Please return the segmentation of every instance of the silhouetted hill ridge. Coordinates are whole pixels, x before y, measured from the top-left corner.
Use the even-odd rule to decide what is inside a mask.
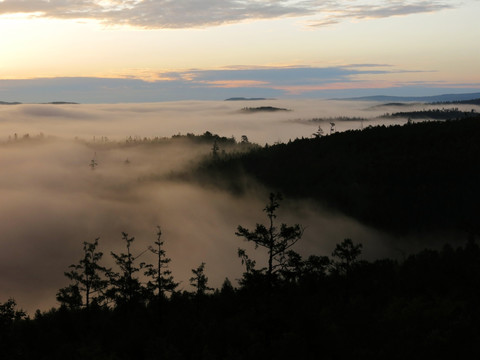
[[[243,173],[272,189],[277,189],[289,196],[311,199],[352,216],[368,224],[395,232],[427,231],[445,229],[465,231],[478,231],[478,218],[480,199],[480,140],[480,116],[476,115],[460,120],[436,122],[426,122],[402,126],[374,127],[316,138],[298,139],[289,143],[263,147],[244,154],[234,154],[212,162],[204,163],[193,177],[199,181],[210,184],[217,182],[218,186],[226,186],[235,191],[243,191]]]
[[[432,96],[394,96],[380,95],[359,97],[347,98],[338,98],[332,100],[366,101],[389,102],[398,102],[405,101],[410,102],[414,101],[419,102],[445,102],[462,101],[476,99],[480,98],[480,93],[475,93],[449,94],[436,95]]]

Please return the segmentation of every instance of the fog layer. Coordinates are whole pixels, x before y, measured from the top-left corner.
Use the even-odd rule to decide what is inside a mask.
[[[310,136],[318,129],[319,123],[308,122],[310,118],[343,116],[372,117],[385,112],[385,108],[372,110],[362,103],[315,101],[263,101],[259,102],[187,102],[129,105],[24,105],[0,107],[0,165],[2,172],[0,179],[0,303],[12,297],[31,314],[37,308],[44,310],[57,305],[55,295],[59,288],[69,284],[62,272],[81,258],[82,242],[100,238],[99,250],[104,252],[104,263],[112,266],[110,251],[121,252],[125,248],[121,238],[122,231],[134,236],[133,253],[140,254],[155,241],[156,226],[161,225],[168,256],[172,258],[171,269],[176,280],[181,281],[180,288],[190,290],[188,282],[192,269],[204,262],[211,285],[220,286],[226,275],[233,281],[241,277],[243,269],[236,255],[238,246],[246,248],[262,262],[262,253],[254,250],[234,234],[238,224],[250,228],[266,220],[264,208],[269,190],[256,186],[248,193],[241,197],[187,183],[174,183],[163,176],[173,171],[183,169],[209,153],[211,145],[201,146],[178,142],[168,145],[151,145],[125,146],[125,138],[164,137],[187,132],[199,134],[209,131],[224,136],[247,136],[252,141],[262,144]],[[336,243],[348,237],[364,244],[364,257],[369,259],[379,256],[398,256],[407,251],[420,248],[426,243],[411,239],[399,241],[344,216],[328,212],[313,204],[285,199],[280,209],[278,221],[289,224],[300,223],[305,229],[304,237],[296,248],[300,253],[330,255]],[[288,112],[246,114],[239,111],[242,107],[265,105],[292,109]],[[368,125],[368,121],[337,123],[336,131]],[[139,260],[155,262],[146,252]],[[94,170],[89,166],[93,160],[97,164]]]

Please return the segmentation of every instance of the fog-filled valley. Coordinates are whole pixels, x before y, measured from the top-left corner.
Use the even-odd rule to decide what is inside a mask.
[[[330,122],[334,120],[336,132],[381,124],[402,124],[406,122],[406,118],[383,119],[378,117],[388,113],[402,112],[429,109],[449,108],[453,105],[441,105],[414,103],[396,103],[386,104],[363,101],[307,100],[262,100],[260,101],[187,101],[152,103],[104,104],[36,104],[6,105],[0,107],[0,140],[5,141],[16,134],[20,137],[26,134],[33,136],[41,134],[68,139],[78,138],[92,141],[94,137],[98,140],[102,137],[107,137],[111,140],[124,140],[129,137],[169,137],[173,135],[190,133],[199,134],[209,131],[224,136],[234,136],[239,140],[241,135],[247,135],[251,141],[262,145],[266,143],[283,142],[303,136],[308,137],[321,125],[326,134],[330,132]],[[259,112],[245,112],[244,109],[270,107],[289,111]],[[462,111],[469,112],[473,109],[479,109],[478,105],[454,105]]]
[[[14,297],[19,305],[31,314],[38,308],[44,310],[57,305],[55,293],[68,282],[63,273],[82,256],[82,243],[99,237],[99,250],[105,253],[104,260],[107,265],[114,266],[109,251],[121,252],[124,246],[120,232],[125,232],[136,239],[132,247],[134,255],[140,254],[155,241],[157,225],[161,226],[167,254],[172,260],[170,268],[181,289],[190,290],[188,282],[192,270],[204,261],[211,286],[219,287],[227,275],[234,285],[244,269],[237,255],[237,247],[253,248],[234,235],[238,225],[252,227],[267,220],[263,210],[271,190],[247,177],[248,190],[240,195],[216,188],[178,180],[171,175],[194,167],[203,159],[211,156],[213,143],[178,135],[210,133],[239,141],[244,136],[260,146],[313,136],[321,126],[324,134],[379,125],[406,124],[407,118],[378,118],[383,114],[406,110],[405,105],[380,106],[367,102],[312,100],[266,100],[262,101],[203,102],[193,101],[164,103],[99,105],[67,104],[29,104],[0,107],[0,165],[2,172],[0,179],[0,251],[0,293],[2,297]],[[278,212],[278,221],[290,224],[301,224],[305,231],[295,250],[302,254],[330,255],[336,244],[348,237],[363,245],[362,259],[373,259],[386,256],[396,258],[428,246],[439,247],[450,238],[448,234],[411,234],[401,237],[374,229],[338,212],[333,212],[307,199],[300,200],[285,197]],[[268,112],[244,112],[245,107],[271,106],[289,110]],[[439,108],[438,105],[410,104],[407,111]],[[472,105],[454,105],[464,112],[478,111],[480,107]],[[140,261],[155,261],[148,252],[141,255]],[[220,151],[239,151],[237,147],[220,146]]]

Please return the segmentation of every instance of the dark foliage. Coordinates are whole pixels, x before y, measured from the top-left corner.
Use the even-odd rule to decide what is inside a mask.
[[[480,248],[472,236],[465,246],[455,249],[447,244],[441,251],[425,250],[400,262],[387,259],[370,262],[360,260],[362,246],[347,238],[332,251],[333,258],[312,255],[305,259],[290,250],[267,270],[254,270],[250,262],[237,290],[227,278],[220,290],[211,291],[205,271],[205,262],[192,271],[191,285],[196,289],[194,293],[174,291],[176,286],[166,266],[169,261],[162,247],[161,232],[158,227],[155,254],[158,255],[157,272],[148,273],[154,265],[138,264],[130,249],[134,238],[122,233],[127,253],[111,253],[121,272],[106,271],[109,279],[107,294],[111,291],[115,304],[104,306],[93,300],[90,306],[65,306],[42,313],[38,310],[33,319],[27,318],[12,298],[0,306],[0,347],[2,359],[189,359],[348,359],[389,359],[455,357],[474,358],[479,356],[480,326]],[[271,256],[279,246],[282,254],[299,239],[299,225],[291,227],[296,236],[284,238],[273,223],[281,196],[272,193],[265,210],[270,221],[269,232],[271,236],[265,235],[260,224],[254,233],[239,227],[239,235],[267,245]],[[102,255],[96,251],[97,241],[84,244],[84,257],[68,276],[83,293],[98,276],[91,276],[102,268],[98,263]],[[156,281],[145,288],[135,274],[142,269]],[[171,297],[162,296],[165,290],[172,290]],[[146,291],[154,285],[153,291]]]
[[[267,112],[286,111],[291,111],[285,108],[281,108],[269,106],[262,106],[260,107],[246,107],[241,109],[242,112],[250,113],[261,112]]]
[[[144,263],[137,263],[137,259],[140,255],[136,256],[132,255],[131,246],[135,239],[134,236],[130,238],[128,234],[123,232],[122,237],[126,244],[126,253],[117,254],[113,252],[110,253],[114,259],[116,264],[120,271],[119,272],[109,271],[107,275],[109,279],[110,286],[106,292],[107,296],[116,303],[118,307],[132,308],[139,304],[143,304],[148,297],[148,289],[141,283],[137,273],[144,269],[146,264]]]
[[[22,319],[23,315],[12,312],[12,302],[0,306],[1,327],[0,332],[2,359],[259,359],[319,359],[354,359],[457,358],[474,358],[479,356],[480,326],[480,248],[472,239],[464,246],[455,249],[447,245],[441,251],[425,250],[400,262],[386,259],[368,262],[349,257],[356,246],[348,240],[335,249],[342,260],[349,260],[349,272],[334,271],[323,258],[315,257],[300,261],[296,277],[280,281],[267,293],[263,291],[262,278],[250,279],[248,284],[236,290],[227,279],[221,289],[211,294],[203,294],[200,306],[197,298],[188,293],[174,293],[163,305],[163,317],[157,317],[157,307],[146,303],[140,304],[126,312],[120,307],[95,307],[70,310],[64,307],[37,314],[33,319]]]
[[[164,242],[161,238],[162,234],[161,229],[158,225],[157,230],[157,239],[154,243],[156,247],[149,246],[148,250],[157,256],[157,263],[155,267],[153,264],[145,264],[145,275],[150,278],[147,284],[147,289],[149,292],[151,298],[156,300],[159,304],[164,300],[166,293],[170,293],[174,291],[178,285],[174,280],[171,272],[168,268],[168,264],[170,263],[171,259],[166,256],[166,252],[164,248]]]
[[[259,275],[265,273],[270,288],[277,274],[284,271],[296,261],[292,258],[298,258],[298,254],[289,249],[302,237],[303,229],[297,224],[290,226],[282,223],[279,229],[275,224],[276,212],[282,199],[281,194],[270,193],[269,202],[263,210],[267,213],[268,221],[267,226],[257,223],[254,231],[249,230],[241,226],[238,226],[236,235],[243,238],[247,241],[255,243],[255,248],[262,247],[266,249],[268,254],[268,268],[255,271],[255,263],[249,258],[244,249],[238,249],[238,254],[246,268],[248,276],[255,274]]]
[[[368,120],[367,118],[359,117],[358,117],[338,116],[337,117],[317,118],[313,118],[308,120],[308,121],[313,122],[323,122],[327,123],[336,122],[340,122],[355,121],[355,122]]]
[[[444,102],[435,102],[431,104],[459,104],[476,105],[480,105],[480,98],[475,98],[477,99],[465,100],[454,101]]]
[[[450,120],[462,118],[466,118],[476,113],[473,109],[469,112],[462,111],[457,108],[443,108],[441,109],[435,109],[416,111],[402,112],[398,112],[390,114],[384,114],[381,118],[409,118],[410,120],[419,119],[446,120]]]
[[[208,287],[208,278],[205,274],[204,272],[205,268],[205,263],[202,262],[196,269],[192,269],[192,274],[193,272],[194,276],[190,278],[190,285],[196,289],[195,294],[198,297],[204,296],[208,290],[209,291],[214,290],[213,288]]]
[[[97,238],[93,243],[85,242],[83,244],[84,257],[80,260],[78,264],[74,264],[70,265],[70,271],[65,272],[65,276],[73,282],[68,286],[59,290],[57,294],[57,299],[62,305],[72,309],[77,309],[84,306],[88,309],[92,303],[98,305],[102,304],[105,299],[105,290],[107,286],[107,282],[104,275],[110,270],[98,264],[104,254],[95,250],[97,249],[99,239]]]
[[[301,140],[254,150],[246,154],[226,155],[204,164],[201,171],[208,170],[210,182],[216,175],[238,181],[241,172],[255,175],[261,181],[296,196],[312,197],[367,221],[391,229],[426,229],[457,228],[470,230],[471,236],[466,245],[456,248],[446,244],[441,250],[425,250],[399,261],[386,259],[369,262],[360,259],[362,246],[347,238],[333,249],[332,257],[312,255],[305,259],[284,247],[274,283],[266,271],[255,271],[255,263],[242,251],[238,252],[247,269],[237,289],[227,278],[220,290],[209,291],[203,263],[192,271],[196,293],[175,291],[176,285],[166,265],[170,261],[163,250],[159,227],[153,252],[159,257],[157,266],[137,262],[140,255],[134,256],[131,249],[134,238],[123,232],[126,253],[111,253],[119,270],[115,272],[100,266],[101,253],[96,251],[97,242],[84,244],[84,257],[66,276],[74,282],[64,291],[72,296],[73,306],[62,306],[27,318],[12,298],[0,305],[0,359],[182,359],[347,359],[478,358],[480,354],[480,249],[473,235],[477,232],[480,170],[480,118],[440,123],[427,123],[388,128],[380,127]],[[271,226],[258,225],[254,232],[239,226],[238,235],[269,245],[267,233],[280,234],[284,226],[276,230],[273,221],[279,198],[272,194],[265,209]],[[112,299],[111,304],[102,304],[103,296],[94,301],[94,288]],[[151,281],[145,285],[139,277],[142,272]],[[296,224],[286,235],[302,230]],[[167,290],[171,296],[160,295]]]
[[[341,211],[366,223],[394,232],[457,230],[479,233],[478,222],[480,192],[480,115],[460,120],[439,122],[427,122],[398,126],[369,127],[361,131],[349,131],[328,136],[318,136],[312,139],[298,139],[287,144],[280,144],[254,149],[250,152],[229,155],[214,163],[210,162],[202,164],[193,177],[206,184],[226,187],[239,193],[245,189],[245,174],[273,189],[280,191],[290,197],[302,197],[316,200],[320,203]]]

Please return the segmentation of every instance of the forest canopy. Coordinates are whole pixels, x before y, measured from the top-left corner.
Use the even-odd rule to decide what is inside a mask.
[[[250,177],[271,189],[275,189],[291,197],[312,199],[323,205],[342,212],[370,225],[396,233],[449,230],[478,233],[478,218],[480,199],[480,116],[475,114],[457,120],[411,123],[401,126],[379,126],[322,136],[321,135],[253,149],[244,153],[233,153],[213,161],[209,159],[185,177],[205,184],[224,187],[240,193],[245,190],[244,176]]]
[[[238,236],[238,258],[245,270],[237,283],[226,278],[220,289],[209,286],[209,263],[202,262],[190,271],[193,291],[180,290],[164,246],[164,238],[160,226],[150,246],[133,251],[136,237],[121,233],[123,249],[104,255],[97,247],[101,239],[84,241],[82,258],[65,269],[65,286],[57,291],[58,306],[46,311],[38,311],[30,318],[12,298],[0,301],[0,351],[3,359],[150,359],[262,359],[375,358],[403,359],[409,357],[479,356],[480,249],[478,245],[479,163],[480,117],[473,116],[462,120],[375,127],[324,136],[319,132],[312,137],[264,147],[251,144],[246,136],[239,142],[206,132],[202,135],[177,135],[172,141],[194,141],[206,146],[211,150],[199,167],[181,175],[183,179],[226,188],[240,193],[245,190],[242,178],[246,175],[275,190],[263,210],[265,217],[251,230],[239,224],[231,233]],[[460,246],[445,245],[437,250],[427,249],[396,260],[386,258],[369,261],[362,259],[363,245],[350,238],[338,242],[329,256],[318,254],[300,255],[295,249],[306,229],[300,224],[285,224],[276,214],[282,198],[277,189],[290,198],[309,198],[374,225],[395,232],[457,229],[465,234],[457,239]],[[265,266],[253,259],[251,251],[245,251],[242,239],[266,250]],[[165,141],[160,139],[127,139],[124,146],[154,145]],[[148,252],[156,256],[156,263],[142,262],[141,255]],[[103,261],[107,255],[115,261],[108,268]]]

